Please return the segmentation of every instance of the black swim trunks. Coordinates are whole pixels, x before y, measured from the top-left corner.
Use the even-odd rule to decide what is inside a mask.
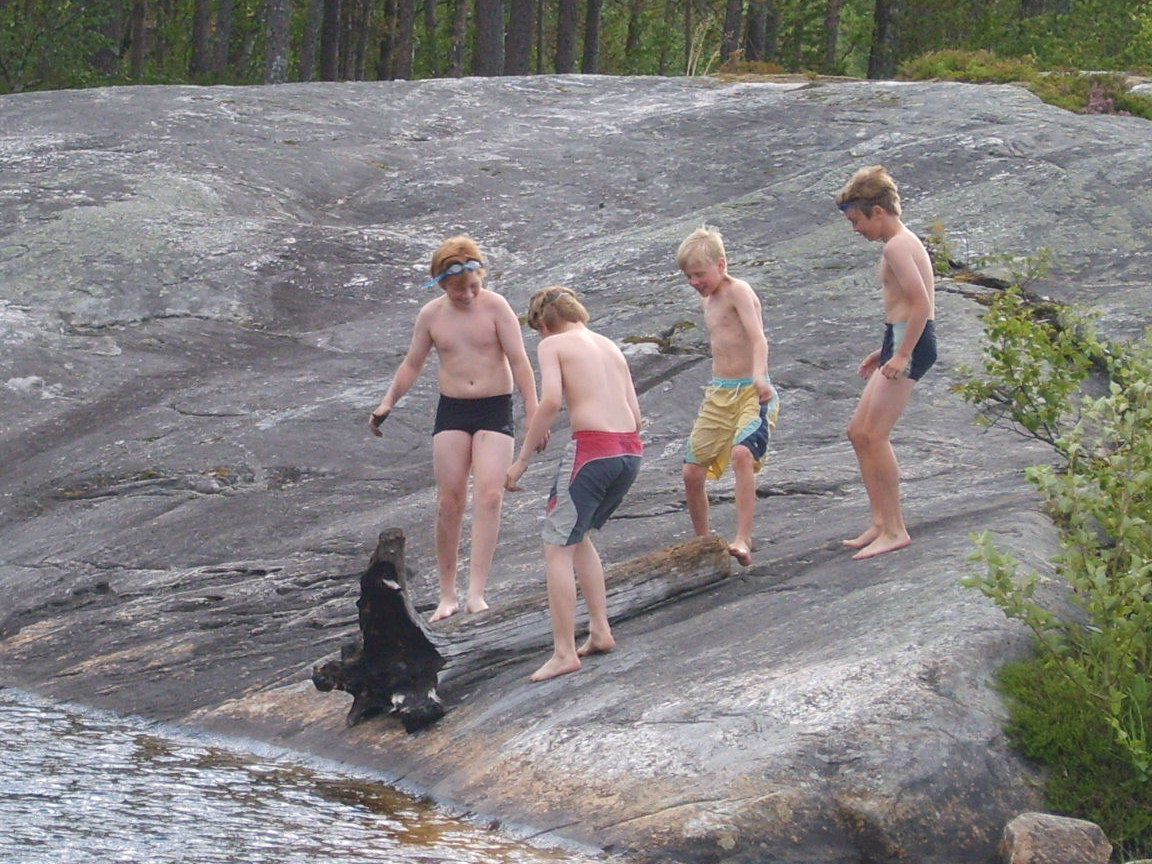
[[[514,437],[513,406],[512,394],[470,399],[450,397],[442,394],[438,403],[434,426],[434,435],[442,431],[457,430],[473,435],[482,430],[492,431]]]
[[[914,350],[905,374],[913,380],[919,380],[937,360],[937,344],[933,320],[928,320]],[[907,325],[906,322],[898,322],[895,324],[887,322],[878,367],[883,366],[894,354],[896,343],[896,332],[898,329],[901,342]]]

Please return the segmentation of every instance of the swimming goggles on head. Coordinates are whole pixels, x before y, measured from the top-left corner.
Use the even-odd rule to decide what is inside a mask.
[[[459,275],[467,271],[472,272],[483,269],[485,265],[482,261],[475,259],[469,259],[463,262],[455,261],[448,265],[436,276],[426,281],[422,287],[428,288],[437,284],[443,279],[447,277]]]

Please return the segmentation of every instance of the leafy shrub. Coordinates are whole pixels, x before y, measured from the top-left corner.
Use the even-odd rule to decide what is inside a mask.
[[[1067,71],[1046,72],[1038,69],[1028,60],[1013,58],[1000,58],[988,51],[943,50],[926,54],[907,62],[901,66],[900,77],[910,80],[945,80],[975,83],[1016,83],[1026,87],[1047,103],[1078,113],[1131,115],[1152,120],[1152,98],[1131,91],[1126,76],[1119,73],[1086,73]]]
[[[1022,276],[1015,277],[1013,286],[991,302],[984,318],[983,375],[968,370],[957,392],[980,408],[983,422],[1002,424],[1051,445],[1058,462],[1030,467],[1025,476],[1042,494],[1047,510],[1061,531],[1061,550],[1054,561],[1058,575],[1071,587],[1074,613],[1052,611],[1035,599],[1039,575],[1020,576],[1016,560],[995,548],[987,533],[978,536],[975,557],[986,565],[985,574],[966,580],[1012,617],[1028,626],[1036,638],[1036,654],[1005,668],[1000,679],[1010,713],[1009,735],[1022,752],[1048,769],[1047,794],[1052,807],[1099,823],[1120,849],[1152,852],[1152,578],[1152,330],[1133,344],[1106,344],[1096,336],[1090,316],[1077,310],[1036,303],[1021,287]]]
[[[1037,70],[1028,62],[1015,59],[1003,59],[986,50],[970,51],[949,49],[931,52],[904,63],[899,69],[899,77],[910,80],[931,80],[936,79],[976,83],[1002,83],[1029,82],[1037,76]]]

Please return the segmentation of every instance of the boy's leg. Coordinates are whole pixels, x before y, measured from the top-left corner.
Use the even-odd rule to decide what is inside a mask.
[[[437,607],[430,619],[431,623],[450,616],[458,611],[456,592],[456,574],[463,516],[466,508],[468,479],[471,466],[471,436],[462,430],[445,430],[433,436],[433,452],[434,472],[437,489],[436,533],[436,555],[440,595]]]
[[[574,562],[575,570],[587,609],[589,621],[589,635],[585,642],[577,651],[578,656],[582,657],[597,653],[610,652],[616,645],[612,634],[607,614],[606,585],[602,562],[589,534],[575,547]]]
[[[542,681],[579,670],[581,666],[575,643],[575,623],[576,589],[574,566],[575,545],[567,546],[545,543],[548,600],[552,626],[554,649],[553,656],[530,676],[532,681]]]
[[[733,446],[731,455],[735,484],[736,535],[729,547],[729,553],[743,566],[747,566],[751,563],[752,533],[756,501],[756,492],[754,456],[746,446],[740,444]]]
[[[707,470],[704,466],[688,462],[684,462],[682,470],[682,474],[685,490],[686,503],[692,523],[693,531],[696,536],[708,536],[710,529],[709,505],[706,490]]]
[[[908,546],[911,540],[904,524],[900,502],[899,467],[890,442],[890,434],[905,409],[916,381],[905,377],[889,381],[878,370],[870,377],[848,428],[847,433],[855,451],[872,510],[872,524],[864,533],[845,544],[860,549],[852,558],[863,559]]]
[[[505,476],[514,459],[514,438],[500,433],[481,429],[471,437],[471,466],[473,482],[470,570],[465,611],[472,613],[488,609],[485,599],[485,590],[499,534]]]

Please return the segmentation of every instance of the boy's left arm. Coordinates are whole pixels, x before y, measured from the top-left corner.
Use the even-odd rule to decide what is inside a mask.
[[[519,321],[506,301],[500,298],[503,302],[496,320],[496,329],[503,350],[508,361],[515,385],[520,393],[524,404],[526,425],[530,425],[538,407],[538,401],[535,375],[527,354]]]
[[[903,374],[911,360],[911,356],[931,315],[931,303],[929,293],[929,286],[925,285],[915,259],[915,250],[904,243],[893,247],[890,240],[884,251],[885,261],[908,311],[905,334],[900,345],[894,347],[893,357],[881,367],[882,374],[889,378],[896,378]],[[920,242],[916,237],[910,237],[907,242]]]

